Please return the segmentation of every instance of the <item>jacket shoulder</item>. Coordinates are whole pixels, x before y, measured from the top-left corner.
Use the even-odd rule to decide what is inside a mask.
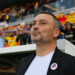
[[[60,52],[62,55],[63,59],[61,65],[61,67],[62,75],[68,74],[69,75],[74,75],[75,71],[75,57],[66,53],[60,51]]]
[[[35,56],[35,53],[28,55],[20,60],[20,61],[17,67],[16,71],[16,75],[24,75],[25,72],[28,67]]]

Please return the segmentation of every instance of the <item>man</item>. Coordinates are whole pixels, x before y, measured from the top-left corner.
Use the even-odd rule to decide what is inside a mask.
[[[21,28],[16,32],[18,36],[16,40],[18,42],[20,39],[20,45],[26,45],[27,41],[27,34],[24,29],[25,28]]]
[[[7,36],[1,35],[2,39],[3,37],[7,42],[8,40],[8,47],[17,46],[16,37],[17,39],[17,37],[14,32],[16,31],[11,30],[13,31],[7,32]]]
[[[74,75],[75,73],[75,58],[71,56],[60,51],[56,46],[57,37],[58,37],[60,33],[59,26],[60,24],[57,19],[54,15],[48,12],[39,12],[35,18],[32,24],[33,25],[31,29],[31,36],[32,40],[36,43],[36,53],[30,55],[26,57],[21,60],[18,67],[17,66],[17,70],[16,75]]]

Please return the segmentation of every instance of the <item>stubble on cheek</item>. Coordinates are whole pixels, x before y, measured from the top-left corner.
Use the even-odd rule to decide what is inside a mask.
[[[41,34],[37,33],[39,34],[33,34],[32,33],[31,38],[33,42],[40,42],[42,39],[43,38]]]

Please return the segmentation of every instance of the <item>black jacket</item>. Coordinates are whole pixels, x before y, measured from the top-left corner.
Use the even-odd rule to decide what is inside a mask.
[[[47,75],[75,75],[75,57],[73,57],[60,51],[60,50],[56,48],[55,52],[53,56],[50,64],[47,72]],[[24,74],[31,63],[36,54],[34,54],[36,53],[32,54],[22,59],[19,64],[17,68],[16,75],[24,75]],[[55,63],[59,66],[54,70],[53,69],[52,71],[51,66],[54,62]],[[33,65],[33,67],[34,67],[34,66]]]

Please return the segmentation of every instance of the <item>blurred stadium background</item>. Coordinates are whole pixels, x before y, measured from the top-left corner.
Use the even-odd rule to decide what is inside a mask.
[[[30,34],[30,30],[32,26],[32,22],[34,18],[34,14],[36,14],[40,9],[40,11],[43,10],[43,11],[48,10],[46,11],[51,10],[51,14],[52,13],[57,17],[60,22],[61,25],[60,26],[61,33],[60,33],[58,44],[57,44],[59,48],[63,51],[72,55],[75,56],[75,0],[67,0],[69,1],[65,0],[0,0],[0,75],[15,75],[16,67],[18,63],[21,58],[27,56],[29,54],[33,53],[36,48],[35,44],[32,42]],[[63,42],[62,43],[62,44],[59,43]]]

